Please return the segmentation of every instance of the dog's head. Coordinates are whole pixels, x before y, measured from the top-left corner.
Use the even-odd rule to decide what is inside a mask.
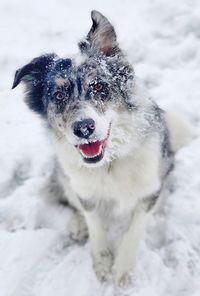
[[[133,116],[133,110],[137,108],[133,99],[134,72],[131,66],[127,61],[117,42],[115,30],[108,20],[103,15],[96,11],[92,11],[92,18],[93,24],[85,40],[79,43],[80,53],[77,57],[62,59],[53,54],[45,55],[36,58],[22,68],[16,71],[13,87],[14,89],[22,80],[26,86],[26,101],[30,108],[39,113],[45,118],[57,137],[66,144],[71,146],[71,149],[76,150],[77,157],[84,161],[81,162],[88,165],[100,165],[113,159],[124,155],[129,152],[130,143],[133,139],[134,127],[129,121]]]

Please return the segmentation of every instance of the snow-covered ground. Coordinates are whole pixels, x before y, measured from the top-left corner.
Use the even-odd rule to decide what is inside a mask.
[[[67,237],[66,225],[70,215],[70,210],[60,205],[46,203],[41,197],[41,192],[51,174],[53,153],[39,118],[30,112],[23,102],[22,86],[13,91],[10,90],[15,70],[36,56],[44,53],[53,51],[62,56],[77,52],[77,41],[86,34],[91,24],[90,9],[97,9],[106,15],[115,25],[122,47],[127,51],[134,66],[136,74],[143,80],[152,95],[162,107],[182,112],[193,123],[197,137],[190,146],[183,149],[176,155],[176,166],[172,175],[173,181],[161,210],[150,219],[145,239],[141,247],[136,276],[133,286],[121,295],[136,296],[200,296],[200,290],[200,80],[200,0],[194,0],[122,0],[99,1],[57,0],[30,1],[22,0],[0,0],[0,7],[0,296],[111,296],[119,293],[110,285],[102,285],[98,283],[93,272],[88,242],[85,246],[79,246],[70,242]]]

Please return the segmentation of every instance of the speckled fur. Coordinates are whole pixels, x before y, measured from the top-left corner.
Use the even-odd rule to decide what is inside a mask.
[[[62,181],[69,202],[85,216],[89,232],[94,266],[97,276],[102,280],[108,279],[112,271],[117,284],[122,285],[128,283],[130,272],[134,270],[139,243],[144,231],[146,218],[156,202],[167,175],[173,164],[173,154],[170,135],[168,128],[169,118],[146,93],[136,78],[132,67],[129,63],[126,56],[118,45],[114,28],[106,18],[97,11],[92,11],[93,25],[85,40],[79,44],[81,52],[77,57],[62,59],[54,55],[47,55],[36,58],[30,63],[17,71],[13,87],[17,86],[22,80],[26,86],[26,101],[31,109],[41,114],[47,124],[63,174]],[[85,163],[77,148],[80,144],[87,143],[87,140],[76,137],[73,133],[72,127],[74,122],[85,118],[92,118],[96,123],[95,132],[90,136],[90,141],[100,140],[108,138],[104,156],[98,163],[89,164]],[[129,217],[126,230],[121,237],[115,252],[109,244],[107,228],[113,227],[107,221],[108,216],[114,216],[119,222],[122,217]],[[103,84],[103,91],[99,93],[94,91],[93,85],[99,81]],[[58,101],[55,97],[58,91],[64,92],[64,99]]]

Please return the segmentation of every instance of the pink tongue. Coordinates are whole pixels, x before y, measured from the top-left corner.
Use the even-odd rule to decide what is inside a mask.
[[[102,142],[101,141],[97,141],[92,143],[79,145],[79,148],[85,155],[89,157],[93,157],[99,154],[100,152],[100,148],[102,144]]]

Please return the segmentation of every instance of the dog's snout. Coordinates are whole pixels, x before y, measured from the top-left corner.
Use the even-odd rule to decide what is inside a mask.
[[[80,138],[83,138],[88,139],[90,135],[94,132],[95,128],[95,123],[93,119],[84,119],[80,121],[76,121],[73,125],[73,131],[76,136]]]

